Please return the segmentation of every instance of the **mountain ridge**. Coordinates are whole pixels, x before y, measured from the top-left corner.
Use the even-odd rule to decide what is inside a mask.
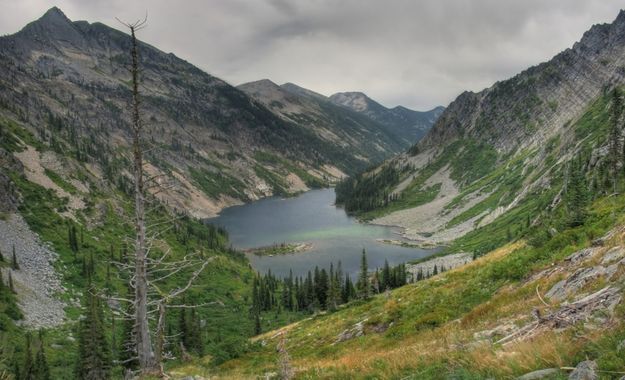
[[[404,149],[399,143],[382,135],[369,134],[367,144],[357,148],[357,139],[343,141],[323,139],[299,121],[288,121],[278,117],[263,105],[220,79],[205,72],[171,53],[165,53],[148,44],[140,42],[140,57],[143,68],[142,92],[148,141],[160,150],[162,157],[148,156],[155,175],[161,175],[181,191],[158,193],[172,207],[200,216],[210,216],[224,207],[275,194],[291,194],[333,182],[345,175],[366,167]],[[15,34],[0,37],[0,97],[1,113],[8,118],[21,121],[45,141],[60,150],[69,149],[91,164],[96,164],[111,177],[129,177],[120,163],[127,159],[127,105],[130,99],[129,74],[125,68],[129,62],[130,40],[127,34],[98,22],[71,21],[56,6]],[[189,199],[197,199],[202,206],[193,206]],[[58,130],[50,130],[53,123]]]
[[[376,112],[368,112],[342,104],[335,99],[338,94],[327,97],[292,83],[278,85],[268,79],[257,80],[236,86],[275,112],[277,115],[293,122],[307,122],[312,129],[322,127],[323,131],[320,136],[327,139],[338,138],[346,141],[361,135],[361,144],[371,140],[370,134],[377,135],[381,141],[388,140],[398,142],[401,149],[406,149],[418,140],[432,125],[443,107],[438,107],[431,111],[421,113],[398,106],[391,110],[380,105],[363,94],[359,92],[375,106]],[[388,136],[385,140],[380,134]]]

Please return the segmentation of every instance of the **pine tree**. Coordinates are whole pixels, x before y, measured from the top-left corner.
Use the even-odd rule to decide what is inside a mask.
[[[262,330],[260,316],[260,312],[257,308],[254,312],[254,331],[255,335],[257,335],[261,334]]]
[[[31,340],[31,334],[27,333],[25,338],[26,338],[24,353],[24,359],[22,367],[21,376],[21,380],[39,380],[35,376],[35,371],[33,359],[32,355]]]
[[[360,299],[367,300],[370,295],[370,284],[369,277],[367,260],[366,256],[366,252],[363,248],[362,254],[359,278],[357,284],[358,296]]]
[[[389,264],[387,259],[385,259],[384,268],[383,266],[381,282],[380,286],[382,290],[386,290],[392,287],[394,285],[390,283],[390,281],[391,273]]]
[[[333,265],[331,264],[329,281],[330,281],[328,293],[327,307],[330,311],[334,311],[337,307],[340,302],[341,296],[341,288],[340,284],[341,278],[337,275],[339,274],[334,272]]]
[[[34,377],[38,380],[50,380],[50,373],[45,354],[44,345],[43,334],[43,330],[39,330],[39,345],[37,353],[35,357],[34,370]]]
[[[77,378],[87,380],[104,380],[110,378],[110,370],[111,366],[110,355],[110,347],[106,340],[101,307],[99,300],[93,293],[91,286],[85,293],[84,318],[80,322],[79,326],[78,351],[79,356],[75,371]]]
[[[15,286],[14,288],[14,283],[12,277],[12,272],[10,271],[9,270],[8,283],[9,288],[12,293],[16,293]]]
[[[12,259],[11,266],[13,270],[19,270],[20,268],[17,260],[15,247],[13,244],[12,249]]]

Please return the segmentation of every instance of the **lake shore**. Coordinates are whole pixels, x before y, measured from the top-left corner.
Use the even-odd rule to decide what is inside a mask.
[[[410,240],[410,241],[405,240],[393,239],[376,239],[376,241],[380,243],[392,245],[409,248],[429,249],[433,249],[438,248],[442,246],[441,244],[435,244],[431,242],[425,241]]]

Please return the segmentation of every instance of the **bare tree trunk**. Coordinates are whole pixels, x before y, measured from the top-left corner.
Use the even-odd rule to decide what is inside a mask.
[[[157,324],[156,333],[155,361],[159,367],[161,362],[162,364],[165,341],[165,336],[164,338],[165,331],[165,327],[166,307],[163,302],[159,302],[158,309],[159,316]]]
[[[142,127],[139,110],[140,105],[139,94],[139,84],[138,49],[134,26],[131,25],[132,53],[133,109],[132,122],[134,164],[135,200],[135,229],[136,233],[135,250],[135,310],[136,340],[139,365],[142,373],[152,373],[158,370],[150,334],[148,315],[148,291],[146,257],[147,256],[146,243],[145,208],[143,173],[143,162],[141,142]]]

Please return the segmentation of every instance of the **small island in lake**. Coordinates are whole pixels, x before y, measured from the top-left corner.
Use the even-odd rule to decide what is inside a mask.
[[[254,248],[246,249],[244,252],[253,254],[259,256],[270,256],[292,254],[303,252],[310,250],[314,245],[310,243],[282,243],[280,244],[276,244],[269,246]]]

